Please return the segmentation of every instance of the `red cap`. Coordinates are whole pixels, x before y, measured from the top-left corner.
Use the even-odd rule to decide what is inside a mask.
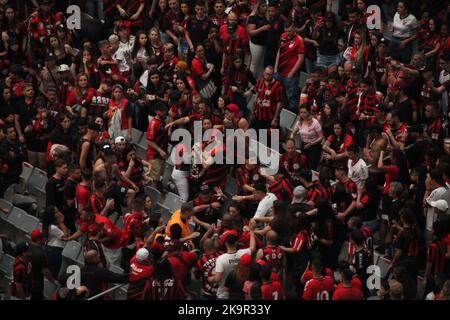
[[[239,109],[238,105],[231,103],[232,104],[228,104],[226,107],[226,109],[230,111],[231,112],[235,113],[239,113]]]
[[[37,229],[36,229],[31,232],[31,240],[34,242],[42,238],[43,236],[41,231]]]
[[[250,255],[246,253],[247,254],[242,255],[240,259],[240,264],[246,266],[250,266],[252,262],[252,259]]]
[[[222,246],[224,245],[226,240],[229,236],[233,236],[238,237],[238,234],[236,230],[228,230],[224,232],[220,238],[219,242]]]

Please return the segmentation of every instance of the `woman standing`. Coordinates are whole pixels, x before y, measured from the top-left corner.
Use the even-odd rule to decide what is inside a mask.
[[[205,50],[203,45],[198,45],[195,50],[195,56],[192,61],[191,68],[192,74],[196,80],[198,90],[203,99],[207,99],[211,98],[216,93],[217,89],[212,80],[214,69],[214,65],[208,62],[205,57]]]
[[[154,56],[162,58],[163,50],[163,43],[161,40],[159,29],[154,27],[155,28],[150,29],[148,36],[150,40],[151,47],[153,51],[152,56]]]
[[[146,32],[141,30],[136,33],[135,40],[131,53],[131,59],[133,66],[133,77],[138,80],[142,74],[147,67],[147,63],[150,57],[153,53],[152,48]]]
[[[297,122],[290,137],[295,139],[296,134],[299,134],[301,139],[302,145],[302,151],[305,155],[307,159],[308,168],[312,170],[316,170],[320,159],[322,147],[321,148],[321,143],[323,139],[323,135],[322,128],[318,120],[312,117],[311,110],[308,104],[304,104],[300,106],[299,115],[300,117],[298,122]]]
[[[263,71],[264,65],[265,47],[267,35],[268,31],[272,28],[266,16],[267,11],[267,7],[266,1],[262,0],[258,0],[258,1],[253,10],[251,15],[248,18],[247,26],[247,30],[249,37],[249,43],[251,55],[251,63],[250,70],[254,76],[256,80],[261,79]]]
[[[65,246],[66,242],[61,239],[66,238],[70,235],[68,229],[64,223],[64,215],[54,206],[50,206],[45,209],[43,220],[43,236],[47,238],[47,243],[46,247],[48,256],[48,262],[49,268],[54,278],[58,278],[62,262],[62,252]]]
[[[415,39],[417,39],[418,35],[417,30],[418,32],[419,23],[414,15],[410,14],[409,7],[406,1],[404,0],[398,2],[397,11],[394,17],[393,24],[392,37],[389,48],[389,55],[399,54],[401,63],[410,63],[411,56],[413,48],[413,43]]]
[[[110,138],[114,140],[117,136],[122,136],[126,137],[130,142],[132,138],[132,113],[133,111],[131,103],[125,98],[122,85],[117,84],[112,87],[112,97],[109,103],[108,110],[104,116],[109,120],[108,129],[109,127]],[[120,122],[117,120],[120,119]]]
[[[350,51],[349,56],[347,60],[349,60],[353,62],[355,66],[359,66],[365,73],[369,58],[369,47],[366,43],[366,38],[365,33],[358,30],[354,34],[354,41]]]
[[[328,12],[325,17],[325,22],[319,20],[314,27],[312,35],[312,39],[318,42],[319,47],[318,50],[317,62],[317,66],[329,67],[333,65],[339,65],[341,58],[338,44],[339,40],[344,38],[345,36],[344,32],[336,26],[336,19],[333,13]]]
[[[50,46],[48,50],[49,53],[53,53],[56,56],[57,60],[56,64],[59,65],[63,64],[71,66],[70,65],[72,64],[72,60],[74,53],[74,52],[71,46],[67,44],[62,44],[59,38],[55,35],[50,35],[49,38],[49,44]]]

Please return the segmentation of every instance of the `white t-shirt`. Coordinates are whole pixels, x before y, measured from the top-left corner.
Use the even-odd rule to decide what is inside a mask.
[[[400,19],[400,16],[397,12],[394,17],[393,24],[393,35],[394,37],[403,38],[408,38],[412,36],[413,34],[413,30],[417,29],[419,25],[417,20],[415,16],[411,14],[410,14],[406,17],[404,19]]]
[[[272,216],[272,207],[275,200],[276,202],[277,198],[273,193],[267,193],[265,198],[262,199],[259,203],[256,211],[254,217],[261,217]]]
[[[113,55],[113,59],[117,60],[121,61],[120,62],[117,66],[120,72],[126,72],[130,70],[130,66],[129,64],[131,57],[131,50],[119,46],[117,50]]]
[[[432,207],[431,206],[431,202],[434,201],[440,200],[442,196],[446,191],[447,189],[444,187],[439,187],[431,192],[429,196],[426,200],[428,204],[430,207],[427,208],[426,219],[426,230],[430,231],[431,233],[433,225],[433,224],[436,218],[434,212],[434,208]]]
[[[50,228],[49,232],[47,245],[49,246],[63,248],[65,247],[66,242],[61,240],[62,237],[64,237],[64,233],[60,228],[55,225],[51,225]]]
[[[446,90],[442,93],[441,100],[441,106],[444,112],[448,112],[448,98],[449,96],[447,90]],[[439,82],[441,85],[450,80],[450,73],[446,74],[446,70],[442,70],[439,75]]]
[[[361,187],[366,179],[368,178],[368,169],[367,165],[363,159],[359,159],[359,160],[356,164],[352,166],[352,160],[348,159],[348,175],[351,180],[353,180],[358,187]]]
[[[241,257],[245,254],[251,254],[250,248],[246,248],[248,249],[243,249],[239,250],[235,253],[231,254],[227,253],[220,255],[216,260],[215,269],[214,273],[218,272],[222,273],[221,281],[219,283],[217,294],[218,299],[229,299],[229,292],[225,289],[224,285],[226,280],[228,276],[236,267],[239,263]]]

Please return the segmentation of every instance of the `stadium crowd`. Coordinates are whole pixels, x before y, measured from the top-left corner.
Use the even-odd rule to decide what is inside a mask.
[[[13,298],[43,300],[44,277],[57,286],[52,298],[59,300],[85,299],[103,292],[112,284],[128,283],[127,300],[211,299],[398,300],[414,299],[443,300],[450,299],[450,138],[448,130],[450,75],[449,1],[289,0],[157,0],[16,1],[0,0],[0,124],[0,195],[18,183],[24,161],[47,172],[44,208],[36,213],[43,227],[32,231],[29,242],[14,243]],[[217,161],[216,154],[229,151],[230,140],[218,141],[225,129],[255,129],[280,130],[279,171],[270,173],[253,149],[236,156],[243,164],[224,164]],[[192,132],[198,121],[203,130],[214,129],[208,140],[193,146],[195,152],[202,151],[201,164],[174,163],[169,186],[161,182],[172,150],[180,156],[191,152],[171,141],[171,133],[180,127]],[[68,288],[62,253],[69,241],[79,241],[84,248],[80,287]],[[176,193],[182,201],[176,211],[166,213],[150,194],[151,190]],[[72,3],[82,7],[81,30],[68,29],[66,7]],[[389,262],[387,274],[378,283],[370,269],[382,259]],[[371,28],[370,5],[378,5],[381,12],[380,29]],[[280,117],[292,113],[299,118],[286,127]],[[143,132],[144,152],[137,147],[138,133]],[[237,182],[236,193],[225,192],[232,180]],[[123,268],[123,274],[111,271],[111,265]],[[118,213],[120,224],[111,220]]]

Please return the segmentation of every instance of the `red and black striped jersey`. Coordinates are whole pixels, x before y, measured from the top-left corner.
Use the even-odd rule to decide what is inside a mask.
[[[284,254],[282,250],[281,250],[279,246],[275,246],[277,247],[265,247],[263,250],[263,255],[262,259],[272,266],[272,272],[273,272],[279,276],[281,276],[283,265],[283,260]]]
[[[442,143],[443,139],[443,130],[442,124],[443,126],[443,122],[442,118],[437,118],[430,123],[427,128],[427,132],[429,136],[433,142],[439,145]]]
[[[286,152],[280,156],[280,163],[286,170],[290,177],[291,181],[294,185],[298,185],[299,183],[299,177],[300,169],[306,165],[305,160],[305,158],[301,156],[298,152],[296,152],[291,156]]]
[[[239,195],[250,194],[249,192],[244,192],[243,187],[243,186],[247,184],[248,185],[253,186],[253,184],[261,179],[261,176],[259,172],[259,166],[257,166],[253,169],[252,170],[248,169],[245,165],[240,166],[236,171],[236,179],[238,187],[238,193]]]
[[[256,95],[256,99],[255,110],[256,119],[262,121],[272,121],[274,118],[278,103],[282,103],[283,97],[282,84],[274,79],[271,83],[266,83],[265,79],[261,79],[255,86]]]
[[[359,89],[359,84],[354,84],[350,80],[346,90],[347,96],[347,102],[345,108],[347,111],[349,115],[351,120],[357,120],[360,118],[359,117],[356,113],[358,106],[359,97],[358,93]]]
[[[317,184],[313,183],[311,185],[306,187],[305,185],[305,187],[307,191],[306,200],[307,202],[312,201],[313,195],[315,191],[315,190],[318,186]]]
[[[146,136],[148,141],[152,141],[162,149],[166,151],[168,147],[168,141],[169,139],[167,130],[165,128],[166,122],[155,117],[150,121],[147,131]],[[152,148],[148,147],[147,150],[147,160],[159,159],[162,156],[157,151]]]
[[[209,184],[210,188],[218,186],[224,189],[226,184],[228,172],[228,165],[224,163],[222,164],[217,163],[217,157],[213,164],[209,168],[205,170],[205,174],[203,184]],[[226,160],[226,145],[222,145],[214,148],[210,153],[211,157],[215,158],[216,154],[222,151],[223,155],[223,162],[227,161]]]
[[[446,260],[446,243],[441,239],[437,239],[433,241],[431,245],[428,249],[427,258],[427,263],[431,263],[432,265],[432,271],[433,275],[436,275],[444,271],[444,268]]]
[[[277,199],[287,201],[291,201],[293,197],[293,189],[288,179],[284,178],[281,178],[276,181],[268,186],[268,188],[269,192],[273,193],[277,198]]]
[[[312,201],[316,204],[319,198],[324,198],[330,201],[331,201],[333,194],[333,190],[331,186],[325,186],[319,185],[314,191],[311,197],[310,201]]]
[[[375,115],[375,111],[377,110],[377,97],[374,92],[369,92],[362,95],[360,100],[357,101],[359,101],[358,105],[358,109],[361,114],[372,117]],[[371,119],[363,120],[362,123],[363,127],[368,128],[374,122],[375,118],[369,118]]]

